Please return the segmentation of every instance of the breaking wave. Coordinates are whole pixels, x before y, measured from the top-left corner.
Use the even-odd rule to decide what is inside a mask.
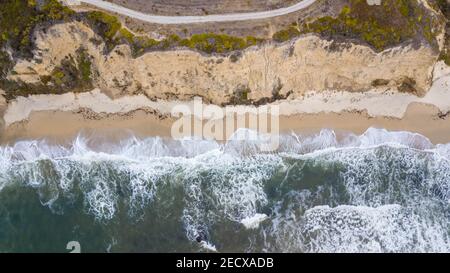
[[[226,143],[195,139],[173,140],[156,137],[144,138],[130,136],[114,141],[80,135],[67,145],[57,145],[44,140],[20,141],[11,146],[0,147],[0,251],[64,251],[65,242],[77,240],[89,251],[216,251],[281,252],[450,252],[450,246],[450,149],[450,145],[434,145],[424,136],[408,132],[393,132],[371,128],[362,135],[338,134],[330,130],[323,130],[315,135],[281,135],[277,151],[269,153],[260,151],[257,141],[233,138]],[[50,238],[52,243],[42,243]]]

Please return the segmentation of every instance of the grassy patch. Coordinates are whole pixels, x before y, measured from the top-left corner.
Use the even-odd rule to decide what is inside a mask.
[[[190,37],[182,40],[178,35],[174,34],[170,35],[162,40],[156,40],[146,36],[139,36],[135,35],[121,25],[120,21],[114,16],[98,11],[86,13],[87,21],[106,42],[109,50],[122,43],[128,43],[133,50],[133,55],[137,56],[145,52],[155,50],[165,50],[177,47],[185,47],[210,54],[215,53],[226,53],[244,49],[254,45],[260,44],[264,40],[250,36],[244,38],[231,36],[223,34],[207,33],[199,34],[195,34]]]
[[[120,33],[120,37],[121,37],[127,41],[127,42],[131,44],[134,43],[134,38],[135,38],[134,34],[129,31],[129,30],[125,28],[121,28],[119,31]]]
[[[361,40],[372,46],[377,50],[382,50],[399,44],[405,41],[422,37],[431,44],[435,45],[436,27],[438,23],[417,1],[407,0],[383,0],[381,5],[369,6],[366,0],[349,0],[348,5],[343,8],[337,17],[327,16],[304,22],[297,28],[293,26],[278,32],[272,38],[277,41],[286,41],[300,34],[311,33],[317,33],[325,37],[341,37]]]
[[[206,33],[202,34],[195,34],[188,39],[184,39],[180,41],[179,45],[182,46],[208,53],[226,53],[238,50],[242,50],[251,46],[259,44],[263,40],[250,36],[245,38],[235,37],[223,34]]]
[[[277,42],[284,42],[292,39],[300,35],[300,32],[297,26],[291,26],[283,30],[281,30],[277,32],[273,35],[273,40]]]

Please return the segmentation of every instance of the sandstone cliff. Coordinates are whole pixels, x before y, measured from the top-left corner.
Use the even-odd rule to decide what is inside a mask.
[[[430,86],[433,67],[440,53],[425,45],[413,45],[398,46],[378,53],[368,46],[328,41],[311,34],[302,36],[284,44],[266,44],[249,48],[238,55],[224,56],[203,55],[195,51],[182,49],[158,52],[150,52],[133,59],[129,45],[120,45],[110,52],[106,53],[105,45],[92,29],[79,21],[54,25],[45,31],[40,31],[35,34],[34,60],[19,60],[8,77],[9,80],[36,84],[42,81],[43,77],[50,75],[64,60],[76,58],[81,48],[87,53],[91,63],[93,86],[99,88],[113,97],[130,94],[143,93],[152,98],[171,98],[188,99],[194,96],[201,96],[211,102],[218,104],[255,102],[287,97],[296,98],[308,91],[337,90],[363,91],[375,88],[393,87],[405,92],[412,92],[423,95]]]
[[[113,98],[133,94],[144,94],[151,99],[190,99],[194,96],[200,96],[209,102],[221,105],[230,104],[260,104],[286,98],[300,98],[310,91],[339,91],[362,92],[373,89],[398,91],[423,96],[430,87],[434,65],[439,58],[445,61],[449,60],[445,46],[449,40],[445,31],[447,4],[441,1],[429,0],[406,1],[384,0],[382,5],[368,5],[365,1],[351,0],[338,0],[343,6],[340,11],[332,16],[322,14],[318,17],[306,17],[275,33],[271,39],[259,38],[257,34],[248,37],[230,36],[220,33],[204,33],[183,37],[173,33],[162,36],[160,40],[154,39],[145,34],[133,33],[114,15],[98,11],[77,12],[62,6],[55,0],[46,0],[42,3],[22,1],[16,2],[8,0],[0,18],[0,87],[8,100],[32,94],[57,94],[69,92],[83,92],[98,88]],[[25,13],[25,17],[17,17],[21,13]]]

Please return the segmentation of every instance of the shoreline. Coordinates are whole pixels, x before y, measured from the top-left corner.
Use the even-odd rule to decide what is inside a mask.
[[[266,105],[280,106],[279,115],[286,116],[301,114],[334,113],[351,112],[355,111],[360,112],[366,111],[369,117],[375,117],[379,116],[401,118],[405,115],[408,106],[414,103],[421,103],[435,106],[444,114],[450,112],[450,68],[441,61],[437,63],[434,69],[433,83],[426,95],[421,97],[406,93],[397,92],[390,89],[375,89],[365,92],[332,91],[308,92],[300,98],[280,100]],[[142,109],[151,109],[163,115],[170,115],[173,107],[180,106],[189,107],[191,113],[195,113],[194,108],[196,100],[186,101],[178,101],[152,100],[142,94],[117,98],[113,99],[97,88],[89,92],[77,93],[67,93],[56,95],[33,95],[26,97],[19,97],[9,102],[3,117],[6,127],[14,123],[27,120],[32,112],[49,111],[79,111],[79,109],[87,109],[98,114],[123,114]],[[225,106],[232,111],[243,112],[251,112],[260,107],[243,105]]]
[[[149,111],[137,110],[123,115],[112,114],[101,117],[95,116],[89,117],[87,113],[81,112],[49,111],[33,112],[29,119],[9,126],[4,131],[0,139],[0,145],[11,144],[19,140],[42,139],[63,143],[76,137],[80,132],[84,134],[102,134],[112,138],[128,133],[141,137],[149,137],[153,136],[170,137],[171,127],[175,119],[168,117],[160,117]],[[363,112],[300,114],[279,117],[279,130],[281,134],[288,134],[293,132],[307,135],[317,133],[322,129],[331,129],[337,132],[350,132],[358,135],[362,134],[371,127],[385,129],[389,131],[407,131],[420,134],[430,139],[433,144],[442,144],[450,142],[450,116],[439,116],[440,110],[434,106],[416,103],[409,106],[405,115],[402,119],[387,117],[371,117]]]
[[[341,92],[319,92],[306,94],[302,99],[278,101],[267,105],[279,107],[279,133],[314,133],[326,128],[338,131],[346,131],[361,134],[371,127],[382,128],[392,131],[408,131],[418,133],[428,138],[435,144],[450,142],[450,78],[450,68],[439,61],[434,70],[434,78],[432,86],[424,97],[419,97],[405,93],[394,93],[388,90],[375,90],[363,93]],[[153,101],[142,95],[129,96],[113,99],[96,89],[90,92],[76,94],[68,93],[57,95],[35,95],[28,97],[19,97],[6,105],[3,117],[5,127],[0,133],[0,144],[10,143],[23,139],[46,139],[63,140],[73,138],[80,132],[93,132],[130,131],[139,136],[155,136],[170,137],[172,124],[177,120],[172,115],[172,107],[181,105],[196,115],[194,107],[196,100],[186,102],[174,101]],[[251,113],[261,108],[252,106],[228,106],[224,108],[239,113]],[[222,122],[220,118],[213,122]]]

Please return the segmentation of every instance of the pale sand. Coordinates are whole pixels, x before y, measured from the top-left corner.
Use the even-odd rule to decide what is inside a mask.
[[[280,131],[286,133],[291,131],[300,132],[314,132],[324,128],[362,133],[370,127],[377,127],[392,130],[402,130],[416,132],[428,137],[434,143],[450,143],[450,119],[445,114],[450,112],[450,68],[439,62],[435,68],[433,86],[425,97],[421,98],[408,94],[375,91],[363,93],[335,92],[312,94],[296,101],[282,101],[273,104],[280,106]],[[88,93],[56,95],[40,95],[23,98],[10,102],[4,115],[5,129],[1,134],[0,139],[2,143],[23,139],[49,138],[62,139],[72,138],[80,132],[109,132],[127,129],[140,136],[170,136],[171,125],[175,119],[170,116],[172,107],[180,103],[192,109],[193,102],[178,102],[152,101],[143,96],[131,96],[113,100],[97,90]],[[256,108],[247,106],[233,107],[244,111]]]
[[[101,119],[91,118],[87,118],[85,114],[81,113],[60,111],[45,111],[33,112],[30,116],[28,120],[16,123],[6,128],[0,138],[0,143],[11,142],[22,139],[40,139],[45,138],[58,141],[63,141],[72,139],[81,132],[86,134],[97,133],[107,133],[125,130],[133,131],[136,135],[149,136],[170,136],[171,119],[160,119],[157,115],[142,110],[138,110],[126,115],[113,115],[102,117]]]
[[[55,111],[47,111],[33,112],[28,120],[8,126],[0,140],[3,144],[22,139],[39,139],[46,138],[52,140],[62,141],[71,139],[81,132],[86,134],[99,133],[113,135],[124,131],[129,131],[138,136],[156,136],[169,137],[174,119],[170,118],[160,118],[153,114],[142,110],[138,110],[126,115],[111,115],[96,119],[87,118],[82,113]],[[438,117],[439,111],[436,107],[414,103],[408,107],[406,114],[402,119],[382,117],[370,117],[365,113],[354,112],[338,113],[299,114],[288,116],[280,116],[280,133],[287,133],[293,132],[302,133],[315,133],[324,128],[332,129],[336,131],[348,131],[360,134],[371,127],[382,128],[394,131],[409,131],[419,133],[427,137],[434,143],[450,143],[450,117]]]
[[[309,93],[300,99],[278,101],[271,105],[280,105],[280,115],[311,114],[323,112],[332,112],[336,113],[356,111],[366,111],[370,117],[382,116],[399,118],[403,117],[408,106],[413,103],[423,103],[436,106],[441,112],[446,113],[450,111],[450,68],[441,62],[436,65],[434,72],[434,81],[432,86],[425,96],[421,98],[407,93],[401,93],[388,90],[383,91],[377,90],[361,93],[328,91],[317,93]],[[194,101],[187,102],[175,101],[153,101],[142,95],[126,96],[113,100],[96,88],[91,92],[77,94],[69,93],[58,95],[35,95],[27,97],[20,97],[10,102],[4,116],[6,126],[29,118],[30,113],[37,111],[57,110],[64,111],[74,111],[85,108],[97,113],[115,114],[116,113],[123,114],[144,108],[153,109],[164,115],[170,114],[175,105],[184,105],[193,110]],[[229,109],[245,111],[255,109],[251,106],[236,106]]]

